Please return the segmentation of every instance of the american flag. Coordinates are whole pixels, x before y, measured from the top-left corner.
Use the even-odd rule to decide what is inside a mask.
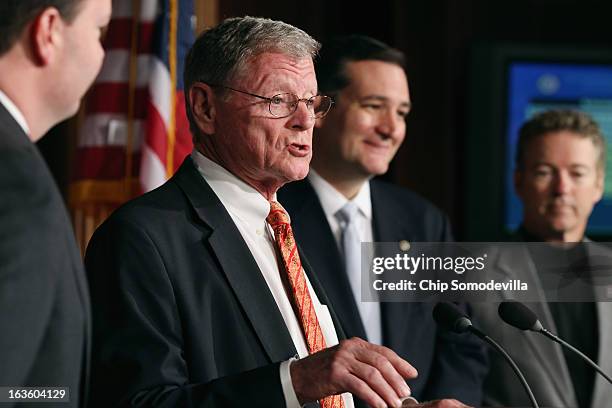
[[[172,175],[193,146],[185,112],[182,77],[184,58],[194,39],[193,0],[113,0],[113,15],[104,39],[106,55],[101,71],[85,99],[74,162],[73,179],[70,188],[70,205],[73,211],[76,232],[81,244],[85,245],[94,229],[110,211],[128,199],[159,186]]]

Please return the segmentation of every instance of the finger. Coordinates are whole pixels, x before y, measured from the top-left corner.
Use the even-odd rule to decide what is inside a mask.
[[[399,373],[390,361],[382,354],[370,350],[366,350],[356,354],[356,358],[360,361],[373,367],[380,373],[384,381],[392,387],[396,395],[400,398],[410,396],[411,391],[404,378]]]
[[[361,356],[367,361],[362,361],[356,356],[357,359],[351,364],[350,371],[353,375],[365,382],[368,386],[390,406],[397,407],[401,406],[401,397],[408,396],[400,392],[396,391],[392,384],[386,379],[379,369],[373,362],[373,358],[368,359],[366,356]],[[395,374],[404,385],[404,387],[408,388],[406,384],[396,371]],[[392,367],[389,362],[387,366]],[[368,354],[375,354],[371,352]],[[377,363],[381,366],[383,364]],[[369,353],[361,353],[365,354]]]
[[[409,363],[398,355],[392,350],[386,347],[374,344],[370,344],[372,349],[386,357],[389,361],[403,378],[408,378],[410,379],[418,377],[418,371]]]
[[[387,403],[364,381],[355,375],[349,374],[345,379],[345,389],[352,394],[365,402],[369,406],[376,408],[383,408],[387,406]]]

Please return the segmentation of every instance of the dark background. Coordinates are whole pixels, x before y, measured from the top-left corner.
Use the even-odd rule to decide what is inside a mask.
[[[219,18],[247,15],[262,16],[282,20],[302,28],[324,44],[326,38],[336,34],[359,33],[375,37],[405,51],[408,61],[408,73],[413,109],[408,118],[406,140],[395,159],[387,178],[399,184],[411,188],[432,201],[449,214],[458,238],[464,238],[466,222],[465,215],[466,184],[471,184],[470,192],[479,198],[478,179],[466,180],[466,145],[469,137],[468,126],[470,91],[475,85],[469,82],[471,49],[477,44],[513,43],[529,45],[574,47],[578,49],[586,47],[609,48],[612,55],[612,1],[540,0],[524,1],[514,0],[379,0],[362,7],[360,2],[313,0],[299,2],[282,0],[253,1],[243,0],[220,0],[217,4]],[[67,190],[74,139],[71,122],[58,125],[39,145],[63,191]],[[502,138],[503,134],[491,134],[492,138]],[[487,169],[482,169],[482,178],[486,177]],[[478,118],[478,112],[472,112],[472,118]],[[483,192],[482,201],[490,199]]]

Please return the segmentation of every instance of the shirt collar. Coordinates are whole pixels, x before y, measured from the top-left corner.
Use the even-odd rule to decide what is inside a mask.
[[[337,190],[331,184],[318,174],[315,170],[311,168],[308,175],[308,179],[319,197],[323,209],[327,216],[334,215],[350,201]],[[351,200],[358,208],[360,213],[370,221],[372,217],[372,208],[369,182],[364,182],[356,196]]]
[[[205,179],[222,203],[228,210],[231,213],[247,224],[258,228],[261,224],[266,222],[266,219],[270,211],[270,204],[262,194],[218,164],[206,157],[198,151],[194,149],[191,155],[200,173]]]
[[[20,126],[27,135],[31,134],[25,118],[20,110],[6,94],[0,90],[0,102],[6,109]]]

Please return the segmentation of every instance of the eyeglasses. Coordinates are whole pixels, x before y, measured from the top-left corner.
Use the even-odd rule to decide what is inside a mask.
[[[334,102],[331,97],[323,95],[315,95],[309,98],[300,98],[296,95],[292,93],[283,93],[277,94],[271,97],[266,97],[248,92],[221,85],[209,85],[219,87],[268,101],[269,112],[274,116],[278,118],[283,118],[292,115],[297,109],[299,102],[304,102],[307,108],[311,113],[313,118],[317,119],[325,116],[331,108]]]

